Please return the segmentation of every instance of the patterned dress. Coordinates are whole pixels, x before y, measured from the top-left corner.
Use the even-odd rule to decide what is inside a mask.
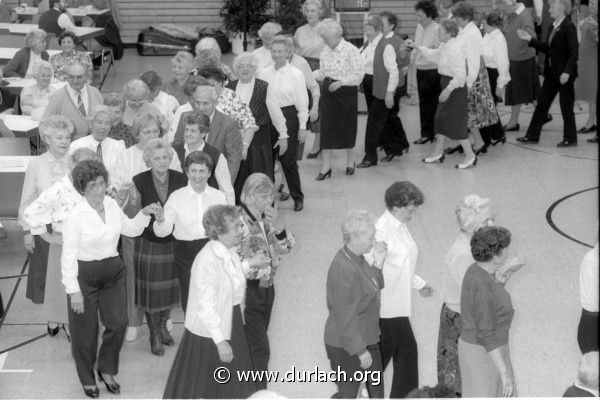
[[[498,122],[498,115],[494,100],[486,67],[482,55],[481,57],[480,68],[478,77],[473,85],[469,90],[468,95],[468,110],[469,118],[468,123],[469,127],[474,127],[481,128],[493,125]]]
[[[91,58],[84,52],[75,50],[69,54],[66,54],[64,51],[55,55],[51,56],[49,62],[51,63],[54,70],[55,78],[60,81],[66,81],[67,75],[66,69],[71,63],[76,62],[81,62],[86,68],[88,75],[91,79],[93,70],[93,66]]]
[[[112,127],[110,133],[109,131],[108,137],[112,138],[116,140],[123,140],[125,144],[126,148],[128,148],[136,144],[137,140],[134,138],[133,133],[132,127],[124,124],[121,120],[117,124]]]
[[[256,124],[255,119],[250,109],[233,90],[227,88],[223,88],[217,102],[216,109],[226,115],[232,118],[238,125],[240,129],[256,129],[258,128]]]

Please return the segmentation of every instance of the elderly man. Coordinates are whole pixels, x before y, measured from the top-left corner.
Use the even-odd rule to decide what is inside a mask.
[[[227,162],[232,182],[235,182],[242,158],[242,137],[239,131],[239,127],[232,118],[224,114],[216,109],[218,96],[214,88],[210,86],[198,86],[194,94],[193,111],[182,112],[177,129],[174,136],[173,146],[181,145],[183,142],[183,135],[185,127],[185,122],[187,115],[194,113],[200,113],[208,116],[210,120],[210,132],[205,141],[207,143],[223,153]]]
[[[89,132],[88,117],[92,111],[98,106],[103,104],[103,99],[101,93],[94,87],[87,84],[89,78],[86,67],[82,64],[78,62],[74,62],[67,69],[67,83],[69,84],[58,90],[50,97],[48,106],[45,111],[42,120],[56,114],[65,116],[72,122],[75,128],[73,135],[73,140],[87,136]]]
[[[71,16],[67,13],[67,3],[63,0],[49,0],[49,5],[50,9],[41,15],[39,21],[39,28],[48,33],[53,33],[57,38],[66,30],[74,30],[75,26]]]
[[[264,23],[258,31],[258,35],[262,41],[263,45],[252,52],[253,55],[258,59],[257,72],[259,72],[263,69],[273,64],[273,61],[271,57],[271,43],[275,35],[282,31],[282,28],[280,24],[272,22]]]

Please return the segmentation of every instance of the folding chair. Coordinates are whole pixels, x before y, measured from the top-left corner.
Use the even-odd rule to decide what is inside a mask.
[[[116,69],[114,61],[114,56],[113,52],[111,48],[103,47],[96,41],[92,42],[95,39],[91,39],[87,41],[88,45],[86,46],[88,50],[92,52],[92,59],[101,58],[100,70],[101,74],[101,81],[99,85],[99,89],[101,89],[103,85],[107,75],[112,65],[113,71],[116,77]],[[82,27],[95,27],[95,23],[93,19],[86,15],[82,20]],[[105,62],[108,63],[105,70]],[[96,48],[100,45],[100,49]]]

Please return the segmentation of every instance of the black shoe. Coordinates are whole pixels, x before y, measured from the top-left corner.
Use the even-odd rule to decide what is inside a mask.
[[[537,144],[539,141],[539,139],[532,139],[525,136],[524,137],[520,137],[516,139],[518,142],[527,144],[528,143],[533,144]]]
[[[463,153],[463,150],[461,145],[460,145],[453,147],[449,147],[445,149],[444,150],[444,154],[448,154],[446,155],[452,154],[456,152]]]
[[[595,136],[597,137],[591,138],[586,140],[586,142],[591,143],[598,143],[598,136]]]
[[[280,193],[279,200],[282,201],[287,201],[290,197],[290,193],[288,192],[283,191]]]
[[[562,148],[563,147],[569,147],[576,146],[577,144],[577,142],[571,142],[564,140],[563,141],[557,144],[556,147]]]
[[[302,211],[303,209],[303,200],[294,200],[294,211],[297,212]]]
[[[588,133],[595,132],[597,129],[596,125],[594,125],[588,128],[584,127],[579,130],[578,129],[578,133],[584,134]]]
[[[98,376],[99,380],[105,384],[107,391],[114,394],[120,394],[120,386],[115,380],[115,384],[110,384],[105,381],[101,373],[98,370]]]
[[[517,123],[511,127],[505,126],[504,128],[505,132],[515,132],[520,130],[520,125]]]
[[[159,356],[164,356],[164,348],[160,328],[160,313],[151,313],[145,312],[146,319],[149,330],[149,338],[151,350],[152,354]]]
[[[349,176],[354,174],[356,165],[354,162],[353,167],[347,167],[345,173],[345,174]]]
[[[552,115],[551,114],[547,114],[544,120],[543,125],[547,123],[552,121],[553,119]]]
[[[396,157],[402,156],[402,153],[398,154],[389,154],[383,157],[382,157],[380,161],[385,162],[390,162]]]
[[[368,168],[372,166],[376,166],[377,164],[371,161],[365,160],[363,161],[357,165],[355,166],[358,168]]]
[[[327,178],[331,177],[332,172],[331,167],[327,172],[323,173],[319,173],[317,177],[317,178],[314,179],[317,181],[322,181]]]
[[[415,144],[420,144],[418,145],[429,143],[427,142],[432,142],[432,144],[435,140],[435,138],[422,137],[412,142]]]
[[[309,159],[316,159],[320,154],[322,150],[321,149],[314,153],[311,153],[307,154],[306,158]]]
[[[55,326],[57,327],[51,328],[50,327],[49,322],[47,325],[47,331],[48,335],[52,337],[56,336],[59,332],[60,328],[60,325]]]
[[[492,139],[491,144],[493,146],[497,145],[499,143],[505,144],[506,142],[506,136],[504,136],[501,138],[496,140]]]
[[[98,387],[95,386],[91,388],[83,388],[85,395],[90,398],[98,398],[99,396],[99,391]]]
[[[486,154],[489,146],[488,144],[484,144],[478,149],[473,149],[474,153],[476,156],[480,154]]]
[[[170,314],[169,310],[160,312],[160,318],[159,329],[163,345],[172,346],[176,343],[175,342],[167,328],[167,321],[169,318],[169,314]]]

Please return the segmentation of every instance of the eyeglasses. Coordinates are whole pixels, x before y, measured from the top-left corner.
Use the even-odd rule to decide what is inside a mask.
[[[238,68],[241,69],[252,69],[256,67],[252,64],[238,64]]]

